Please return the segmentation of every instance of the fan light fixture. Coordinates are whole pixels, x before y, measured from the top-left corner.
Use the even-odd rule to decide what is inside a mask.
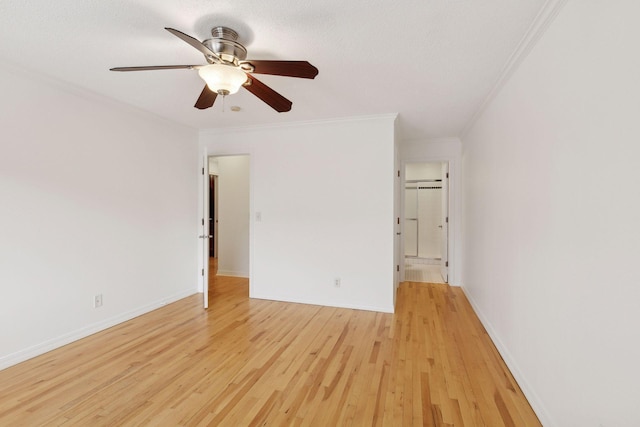
[[[247,80],[247,75],[243,70],[238,67],[222,64],[210,64],[199,68],[198,72],[200,77],[204,80],[211,91],[220,95],[227,95],[236,93],[239,89]]]
[[[120,72],[154,70],[174,70],[179,69],[198,70],[200,77],[207,83],[193,107],[202,110],[212,107],[217,97],[222,96],[223,103],[226,95],[236,93],[242,85],[249,92],[257,97],[279,113],[290,111],[292,106],[292,102],[254,77],[254,74],[262,74],[311,79],[315,78],[319,70],[307,61],[258,60],[246,60],[247,56],[246,48],[238,40],[238,34],[228,27],[218,26],[211,29],[212,38],[202,41],[195,38],[173,28],[165,27],[166,30],[203,54],[207,63],[202,65],[159,65],[110,68],[110,70]]]

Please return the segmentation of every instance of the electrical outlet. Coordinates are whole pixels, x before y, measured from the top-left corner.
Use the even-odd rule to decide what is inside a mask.
[[[94,296],[94,308],[98,308],[102,306],[103,304],[103,298],[102,294],[98,294]]]
[[[337,289],[338,288],[341,286],[341,280],[339,277],[334,279],[334,285]]]

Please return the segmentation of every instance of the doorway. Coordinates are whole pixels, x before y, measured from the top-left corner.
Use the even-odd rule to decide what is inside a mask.
[[[404,200],[404,242],[405,280],[409,281],[439,283],[448,283],[448,162],[425,162],[423,163],[409,163],[405,165]]]
[[[203,167],[204,200],[202,222],[203,234],[199,237],[209,239],[201,247],[204,308],[208,307],[209,291],[214,290],[217,276],[249,277],[250,263],[250,218],[249,211],[250,200],[249,181],[249,155],[208,156],[205,151],[205,167]]]
[[[249,267],[250,206],[249,167],[249,155],[230,155],[226,156],[208,156],[208,177],[209,197],[207,203],[207,209],[203,217],[208,221],[210,241],[208,245],[207,258],[217,258],[218,274],[226,276],[243,277],[248,277]]]

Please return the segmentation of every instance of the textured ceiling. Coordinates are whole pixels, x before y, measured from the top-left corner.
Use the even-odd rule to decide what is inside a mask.
[[[201,129],[301,121],[398,112],[402,138],[407,140],[459,135],[490,91],[511,55],[544,4],[544,0],[313,0],[219,0],[139,0],[135,1],[115,0],[1,0],[0,8],[0,60],[28,70],[40,72],[186,125]],[[120,73],[110,72],[109,68],[119,66],[180,64],[198,64],[204,62],[200,53],[166,31],[163,27],[173,27],[201,40],[209,37],[210,28],[216,25],[230,26],[238,32],[252,59],[308,60],[321,71],[314,81],[276,76],[258,76],[263,82],[293,101],[292,112],[278,113],[245,90],[226,98],[225,113],[219,98],[213,108],[201,111],[192,107],[204,85],[194,70],[179,70]],[[241,112],[230,112],[231,105],[241,106]]]

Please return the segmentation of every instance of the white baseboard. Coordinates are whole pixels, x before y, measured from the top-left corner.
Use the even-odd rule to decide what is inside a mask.
[[[188,289],[160,299],[146,305],[122,314],[95,323],[74,331],[19,351],[10,354],[0,358],[0,370],[4,369],[48,352],[101,331],[139,316],[171,303],[187,297],[198,292],[194,289]]]
[[[479,319],[493,342],[505,363],[511,372],[529,403],[541,422],[543,426],[550,427],[558,425],[553,422],[550,415],[537,394],[523,375],[511,354],[501,340],[492,325],[488,320],[465,287],[460,286]]]
[[[218,270],[217,273],[218,276],[239,277],[243,278],[247,278],[249,277],[248,273],[228,270]]]
[[[353,304],[344,304],[327,301],[320,301],[302,300],[285,296],[267,295],[256,295],[250,293],[250,298],[260,299],[274,301],[312,305],[327,307],[341,308],[377,312],[390,313],[394,313],[393,307],[382,307]]]

